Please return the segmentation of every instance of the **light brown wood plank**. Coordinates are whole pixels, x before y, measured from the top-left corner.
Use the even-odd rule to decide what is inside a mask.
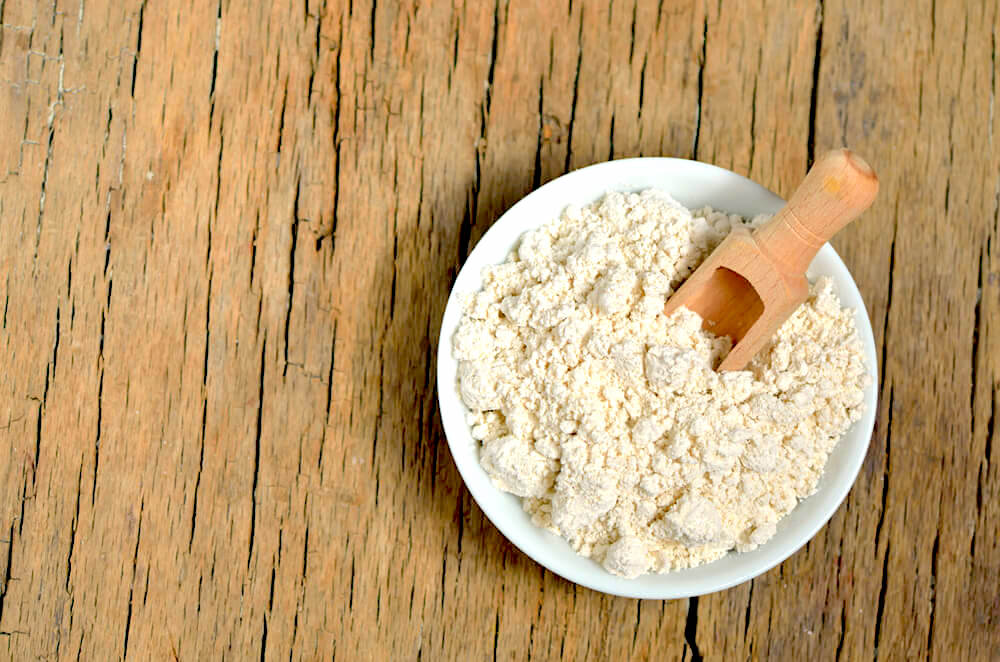
[[[414,2],[303,0],[291,3],[0,1],[0,272],[4,369],[0,387],[0,659],[897,659],[993,659],[1000,648],[1000,560],[996,426],[1000,289],[996,91],[998,13],[989,3],[751,2]],[[782,195],[792,191],[815,154],[844,143],[865,155],[880,173],[883,191],[873,210],[833,241],[861,287],[876,334],[882,378],[878,423],[868,457],[845,505],[804,549],[754,582],[698,599],[664,602],[611,598],[573,585],[535,564],[505,540],[470,499],[449,455],[437,412],[435,362],[440,319],[451,282],[469,250],[505,209],[533,189],[571,169],[613,158],[665,155],[706,160],[749,176]]]

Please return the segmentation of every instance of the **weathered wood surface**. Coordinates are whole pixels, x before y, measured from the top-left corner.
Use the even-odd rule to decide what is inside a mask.
[[[1000,652],[1000,453],[994,417],[1000,373],[1000,282],[997,6],[990,2],[669,2],[423,3],[85,0],[0,0],[0,275],[4,369],[0,377],[0,659],[36,659],[629,659],[996,659]],[[543,570],[506,542],[470,500],[450,459],[437,414],[433,364],[440,318],[451,281],[468,250],[503,210],[534,187],[570,169],[610,158],[643,155],[695,157],[733,169],[787,195],[816,153],[843,143],[867,156],[881,175],[882,193],[873,210],[834,241],[858,279],[876,330],[882,373],[879,421],[868,458],[845,506],[805,549],[755,581],[699,600],[664,602],[618,599],[576,587]]]

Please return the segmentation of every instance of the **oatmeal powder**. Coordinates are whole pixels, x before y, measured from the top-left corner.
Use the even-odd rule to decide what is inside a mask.
[[[497,487],[519,496],[536,524],[563,536],[577,552],[597,560],[611,573],[626,577],[693,566],[721,558],[728,550],[749,551],[772,537],[778,520],[814,491],[831,449],[863,409],[863,390],[869,380],[852,311],[842,308],[829,280],[820,278],[804,303],[744,371],[716,373],[713,368],[730,349],[730,341],[701,330],[701,318],[684,308],[668,319],[662,312],[665,300],[742,218],[707,209],[691,212],[662,192],[650,190],[639,194],[610,193],[592,206],[567,208],[559,219],[525,235],[507,261],[483,271],[484,289],[465,300],[463,317],[453,339],[454,356],[459,360],[458,385],[474,437],[481,442],[481,463]]]

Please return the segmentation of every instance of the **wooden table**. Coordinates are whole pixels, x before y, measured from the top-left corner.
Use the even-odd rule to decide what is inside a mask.
[[[1000,452],[995,426],[1000,358],[998,15],[995,2],[701,2],[389,3],[320,1],[0,0],[0,273],[4,370],[0,379],[0,658],[108,660],[611,659],[997,659],[1000,649]],[[818,152],[844,143],[869,158],[881,175],[882,193],[871,213],[834,240],[862,289],[881,350],[880,417],[867,460],[846,503],[805,549],[755,581],[700,599],[666,602],[620,599],[579,588],[542,569],[505,540],[472,502],[450,458],[437,411],[434,364],[440,319],[452,280],[472,245],[509,205],[545,181],[589,163],[637,155],[672,155],[716,162],[787,195]]]

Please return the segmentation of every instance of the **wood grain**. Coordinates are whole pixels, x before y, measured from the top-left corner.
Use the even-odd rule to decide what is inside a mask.
[[[0,378],[0,659],[758,659],[995,659],[1000,653],[1000,451],[994,423],[1000,365],[1000,121],[995,112],[1000,18],[992,3],[825,0],[818,2],[384,2],[313,0],[283,3],[116,0],[0,1],[0,274],[4,370]],[[817,153],[844,144],[867,156],[879,174],[883,190],[871,212],[834,239],[864,293],[880,349],[880,410],[869,456],[845,505],[807,546],[776,569],[731,590],[685,602],[614,599],[573,585],[544,570],[509,544],[480,513],[454,469],[438,418],[433,367],[441,313],[453,278],[469,250],[503,210],[533,188],[575,167],[640,154],[694,157],[734,169],[787,196]]]

